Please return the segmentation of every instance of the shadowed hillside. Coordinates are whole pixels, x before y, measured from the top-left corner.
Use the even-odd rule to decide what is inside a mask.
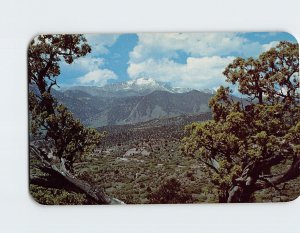
[[[77,117],[86,125],[95,127],[99,127],[107,125],[119,125],[143,122],[158,118],[163,118],[179,116],[185,114],[195,114],[209,112],[208,102],[212,95],[207,93],[201,92],[196,90],[184,93],[173,93],[166,91],[154,91],[144,96],[107,97],[95,96],[80,90],[67,90],[62,92],[55,91],[54,94],[57,99],[68,107],[74,114]]]

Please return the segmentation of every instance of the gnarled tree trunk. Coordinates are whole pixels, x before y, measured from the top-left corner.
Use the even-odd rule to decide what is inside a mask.
[[[83,180],[77,178],[67,170],[65,164],[64,158],[59,161],[55,161],[53,158],[52,152],[38,145],[42,143],[39,141],[35,141],[30,144],[30,156],[33,156],[38,159],[40,163],[37,166],[41,171],[47,174],[54,179],[56,184],[63,184],[62,186],[74,191],[85,194],[88,199],[93,203],[100,204],[125,204],[125,203],[115,198],[113,198],[107,195],[102,188],[96,187]],[[30,176],[30,184],[40,184],[47,181],[40,179],[37,177]]]
[[[222,202],[226,202],[230,203],[235,202],[243,202],[243,203],[252,201],[251,199],[253,195],[256,191],[272,187],[277,188],[276,186],[297,178],[300,176],[300,157],[294,157],[293,161],[288,170],[281,174],[275,175],[264,174],[259,176],[254,174],[260,174],[254,172],[249,169],[249,166],[244,169],[244,171],[240,177],[236,179],[234,184],[228,192],[227,195],[223,196]]]

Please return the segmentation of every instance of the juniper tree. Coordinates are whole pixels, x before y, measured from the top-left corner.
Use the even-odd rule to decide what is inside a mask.
[[[79,158],[93,149],[99,142],[101,135],[96,130],[87,128],[82,125],[79,120],[74,118],[71,112],[64,106],[56,101],[51,92],[53,86],[57,86],[57,79],[60,74],[60,65],[63,61],[70,65],[76,59],[85,55],[91,51],[91,49],[83,35],[41,35],[34,38],[30,44],[28,50],[28,80],[30,88],[29,95],[30,127],[30,131],[32,135],[41,135],[47,140],[53,142],[55,150],[53,154],[61,160],[63,159],[65,164],[68,169],[72,170],[74,160]]]
[[[224,72],[227,81],[242,94],[243,100],[238,101],[232,98],[232,89],[221,86],[214,97],[210,100],[209,105],[213,114],[213,120],[201,123],[194,123],[186,127],[187,135],[183,140],[184,144],[183,149],[186,155],[197,158],[200,163],[204,164],[213,183],[217,188],[220,202],[253,202],[253,195],[256,191],[272,187],[278,190],[278,185],[299,177],[300,153],[300,112],[299,79],[299,44],[282,41],[275,47],[263,53],[257,58],[237,58],[227,66]]]

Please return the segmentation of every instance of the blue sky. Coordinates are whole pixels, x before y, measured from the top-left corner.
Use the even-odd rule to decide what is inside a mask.
[[[276,45],[280,40],[287,40],[292,42],[296,42],[295,38],[290,34],[286,33],[274,33],[255,32],[251,33],[151,33],[129,34],[89,34],[85,35],[93,51],[86,56],[78,59],[71,65],[61,63],[61,74],[59,78],[59,82],[62,86],[77,85],[91,85],[102,86],[109,83],[119,82],[141,78],[151,78],[155,80],[171,83],[175,87],[187,87],[201,89],[215,89],[219,86],[225,84],[225,79],[222,74],[225,67],[237,57],[256,57],[261,53]]]

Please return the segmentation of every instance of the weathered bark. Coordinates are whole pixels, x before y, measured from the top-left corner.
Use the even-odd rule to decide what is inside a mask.
[[[253,196],[254,190],[252,186],[250,186],[244,185],[244,186],[235,185],[229,190],[228,194],[227,203],[246,203],[251,202],[252,194]]]
[[[300,157],[298,156],[299,157],[294,157],[293,161],[291,165],[287,171],[281,174],[276,175],[272,176],[264,176],[258,178],[260,179],[256,182],[255,186],[255,190],[259,190],[271,187],[275,187],[275,186],[297,178],[300,176]]]
[[[250,172],[249,167],[245,169],[241,177],[235,180],[234,184],[228,192],[227,201],[225,201],[229,203],[236,202],[250,202],[253,195],[256,191],[272,187],[277,188],[276,186],[297,178],[300,176],[300,157],[295,157],[291,165],[287,171],[281,174],[275,175],[264,174],[259,176],[254,174],[256,172]]]
[[[83,180],[77,178],[67,170],[65,164],[65,160],[61,158],[60,162],[54,160],[51,151],[46,152],[37,145],[39,143],[34,142],[30,144],[30,155],[35,157],[41,162],[37,166],[40,170],[56,180],[59,185],[63,183],[66,188],[77,192],[85,194],[88,199],[92,202],[98,204],[125,204],[125,203],[115,198],[110,197],[106,194],[102,188],[96,187]],[[35,184],[44,183],[43,179],[36,177],[30,177],[30,182]],[[48,185],[51,186],[51,184]]]

